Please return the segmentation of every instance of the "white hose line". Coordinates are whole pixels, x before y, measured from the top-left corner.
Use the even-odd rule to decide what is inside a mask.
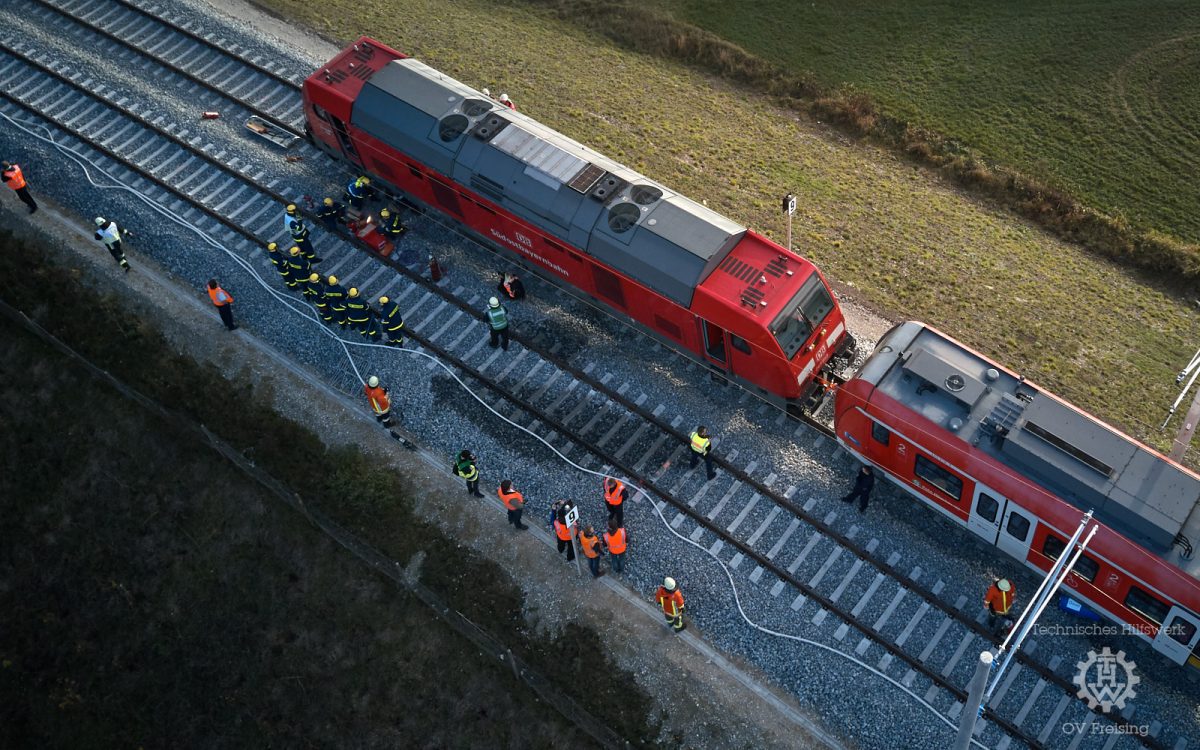
[[[360,382],[365,382],[348,347],[376,348],[398,353],[422,356],[437,364],[473,398],[496,417],[540,442],[565,463],[580,471],[603,479],[609,475],[582,466],[568,458],[544,438],[500,413],[475,392],[443,361],[426,352],[367,342],[346,341],[324,325],[312,307],[286,296],[265,281],[251,263],[207,234],[203,230],[160,205],[150,197],[123,183],[79,153],[55,141],[49,127],[37,124],[28,125],[1,112],[2,117],[27,134],[54,147],[80,166],[91,185],[102,190],[115,189],[125,191],[168,220],[200,237],[206,244],[227,254],[277,301],[282,303],[290,311],[312,322],[321,333],[337,340],[344,352],[351,368]],[[750,627],[766,634],[819,648],[849,661],[891,684],[928,709],[950,728],[957,728],[955,724],[925,700],[894,679],[862,661],[819,642],[767,628],[750,619],[743,608],[737,586],[730,571],[723,561],[705,547],[675,531],[667,521],[656,503],[639,488],[634,499],[644,496],[669,532],[682,541],[702,551],[717,563],[728,579],[739,614]],[[89,166],[108,178],[112,184],[101,184],[92,177]],[[981,742],[972,739],[973,744],[988,750]],[[45,136],[34,131],[35,127],[45,131]]]

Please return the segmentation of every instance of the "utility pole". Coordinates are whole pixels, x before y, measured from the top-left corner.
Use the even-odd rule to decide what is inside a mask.
[[[796,210],[797,204],[796,198],[793,194],[789,193],[782,200],[782,208],[787,217],[786,240],[785,246],[789,251],[792,250],[792,228],[793,216]]]
[[[982,651],[980,655],[976,670],[969,688],[968,698],[960,715],[959,726],[959,732],[954,745],[954,750],[968,750],[977,720],[982,712],[982,698],[994,659],[994,655],[989,651]]]
[[[1172,445],[1170,458],[1176,461],[1182,461],[1184,454],[1189,446],[1200,418],[1200,390],[1198,390]],[[1165,429],[1169,421],[1188,392],[1193,386],[1200,374],[1200,350],[1198,350],[1189,363],[1177,376],[1176,381],[1177,385],[1183,382],[1186,378],[1187,382],[1171,407],[1160,429]]]

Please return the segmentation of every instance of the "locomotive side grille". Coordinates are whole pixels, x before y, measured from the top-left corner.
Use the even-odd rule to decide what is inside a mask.
[[[683,340],[681,329],[675,324],[656,314],[655,317],[655,325],[657,329],[666,334],[679,341]]]
[[[757,278],[760,274],[758,269],[740,260],[733,257],[728,257],[718,266],[721,269],[740,280],[748,283]]]
[[[354,69],[352,75],[365,81],[369,79],[374,72],[372,69],[366,66],[359,66]]]
[[[782,277],[786,270],[786,260],[782,257],[777,257],[769,262],[764,269],[766,273],[770,274],[776,277]]]
[[[332,83],[339,83],[345,80],[348,76],[345,70],[339,68],[326,72],[327,79]]]

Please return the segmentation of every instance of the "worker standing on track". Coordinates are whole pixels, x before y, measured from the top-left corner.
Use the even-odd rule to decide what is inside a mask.
[[[319,274],[313,272],[301,284],[303,293],[306,298],[315,305],[320,313],[323,306],[323,298],[324,284],[321,282]],[[321,313],[323,317],[327,313]]]
[[[703,456],[708,480],[714,479],[716,475],[711,455],[711,440],[707,428],[701,424],[690,436],[691,460],[690,466],[693,470],[698,464],[699,460]]]
[[[381,296],[378,301],[381,307],[380,314],[382,326],[388,337],[388,344],[397,347],[402,346],[404,339],[403,334],[404,322],[398,304],[385,296]]]
[[[507,312],[496,297],[490,297],[486,314],[489,327],[490,338],[489,345],[494,349],[499,344],[503,350],[507,351],[509,343],[509,337]]]
[[[465,449],[460,452],[454,464],[454,470],[457,475],[465,481],[468,494],[481,498],[485,495],[478,491],[479,473],[475,463],[475,458],[470,451]]]
[[[294,230],[294,226],[298,223],[302,223],[302,219],[295,204],[287,204],[285,211],[285,215],[283,218],[283,224],[284,230],[291,234]]]
[[[628,491],[622,481],[612,477],[606,477],[604,481],[604,497],[609,521],[615,520],[618,526],[624,526],[623,513],[624,507],[623,502],[628,499]]]
[[[518,530],[525,530],[529,527],[521,522],[521,518],[525,502],[522,494],[513,488],[511,480],[505,479],[501,483],[497,490],[497,494],[507,510],[508,523]]]
[[[28,213],[32,214],[38,210],[38,204],[31,195],[21,167],[17,164],[5,161],[2,164],[2,174],[4,183],[15,192],[17,196],[28,208]]]
[[[994,632],[997,628],[997,618],[1003,626],[1002,631],[1006,632],[1012,626],[1008,616],[1017,594],[1014,586],[1008,578],[999,578],[994,581],[985,594],[984,603],[988,611],[988,625]]]
[[[369,307],[364,299],[360,296],[359,291],[356,287],[351,287],[348,292],[345,303],[346,318],[351,328],[358,331],[361,335],[365,335],[369,325],[370,313]]]
[[[566,558],[569,563],[575,561],[575,554],[571,531],[569,526],[566,521],[566,517],[567,511],[574,506],[570,501],[565,501],[559,507],[558,514],[554,521],[554,528],[558,552],[560,553],[566,551]]]
[[[361,333],[372,342],[378,342],[382,336],[382,329],[374,309],[364,300],[366,306],[367,320],[365,328]]]
[[[324,297],[332,314],[332,318],[339,326],[344,328],[347,323],[345,302],[347,294],[345,288],[340,285],[336,276],[330,275],[327,279]]]
[[[234,301],[231,295],[230,295],[218,285],[217,279],[210,279],[207,285],[207,291],[212,302],[219,314],[222,322],[228,331],[236,330],[239,327],[233,322],[232,305]]]
[[[594,578],[602,577],[603,573],[600,568],[602,550],[600,538],[596,533],[593,526],[590,525],[579,531],[578,538],[582,552],[587,560],[590,572]]]
[[[346,194],[349,205],[355,209],[361,211],[364,207],[366,201],[373,195],[373,191],[370,185],[370,179],[364,175],[351,180],[346,189]]]
[[[294,246],[299,248],[301,253],[309,262],[314,263],[322,261],[316,254],[311,242],[309,230],[301,218],[291,224],[291,231],[290,235]]]
[[[334,201],[332,198],[326,197],[323,201],[321,208],[317,210],[317,217],[327,232],[336,233],[339,222],[345,221],[345,207],[342,203]]]
[[[121,238],[132,234],[126,230],[121,230],[115,222],[98,216],[94,221],[96,227],[95,238],[104,244],[114,259],[118,261],[121,268],[126,272],[130,271],[130,266],[123,252]]]
[[[613,572],[621,574],[624,568],[624,558],[627,548],[628,538],[626,528],[617,525],[616,520],[609,520],[608,529],[603,536],[604,544],[611,557],[611,565]]]
[[[656,590],[656,600],[662,610],[667,621],[674,633],[678,634],[687,628],[682,616],[684,605],[684,600],[675,580],[670,577],[666,577],[662,585]]]
[[[312,272],[312,267],[310,262],[302,255],[301,251],[298,247],[294,246],[289,249],[289,255],[287,261],[289,268],[289,275],[288,288],[297,289],[301,287],[302,282],[308,278]]]
[[[395,246],[407,230],[407,228],[402,222],[398,211],[394,212],[386,208],[380,211],[380,227],[383,232],[389,241]]]
[[[364,386],[364,391],[376,419],[384,428],[392,428],[390,399],[387,388],[381,386],[379,377],[371,375]]]
[[[863,464],[855,479],[855,483],[851,492],[845,496],[841,498],[841,502],[851,503],[855,498],[859,498],[859,508],[860,512],[865,511],[868,505],[870,494],[874,486],[875,480],[872,467]]]
[[[291,278],[291,270],[286,257],[279,249],[277,243],[271,242],[266,247],[268,258],[279,273],[285,285],[290,286],[289,281]]]

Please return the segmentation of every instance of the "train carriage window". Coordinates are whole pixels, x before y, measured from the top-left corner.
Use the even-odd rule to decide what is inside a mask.
[[[1136,586],[1131,586],[1129,591],[1125,598],[1124,603],[1128,608],[1137,612],[1156,624],[1161,624],[1169,611],[1168,606],[1144,590]]]
[[[915,474],[951,497],[956,502],[961,501],[963,482],[960,478],[921,455],[917,454],[914,469]]]
[[[1010,512],[1006,526],[1007,533],[1014,538],[1020,541],[1025,541],[1028,537],[1028,535],[1031,525],[1030,521],[1024,516],[1015,512]]]
[[[1081,555],[1072,569],[1080,577],[1090,582],[1094,582],[1099,570],[1099,563],[1086,555]],[[1050,533],[1043,544],[1042,553],[1051,560],[1057,560],[1061,555],[1065,547],[1065,542]]]
[[[1167,635],[1178,642],[1186,646],[1196,634],[1197,626],[1192,622],[1181,616],[1176,616],[1167,627]]]
[[[979,516],[992,523],[996,522],[997,514],[999,510],[999,501],[993,497],[985,493],[980,493],[976,506],[976,511]]]
[[[737,335],[730,333],[730,342],[733,347],[747,355],[751,355],[752,351],[747,341]]]
[[[872,438],[878,443],[884,446],[888,446],[890,442],[890,430],[889,430],[881,424],[877,422],[872,422]]]

